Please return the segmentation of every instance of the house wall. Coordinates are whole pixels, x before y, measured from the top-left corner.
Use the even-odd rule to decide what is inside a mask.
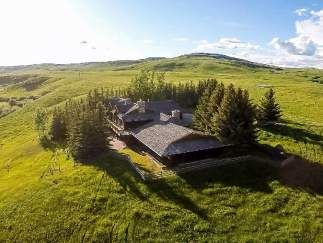
[[[153,120],[148,120],[144,121],[138,121],[126,122],[124,125],[124,129],[129,129],[138,127],[146,124],[152,121]]]
[[[225,153],[228,149],[228,147],[219,147],[221,148],[208,149],[197,151],[186,153],[174,155],[167,159],[169,160],[171,164],[175,165],[181,163],[189,162],[194,161],[211,158],[218,158],[225,154]]]

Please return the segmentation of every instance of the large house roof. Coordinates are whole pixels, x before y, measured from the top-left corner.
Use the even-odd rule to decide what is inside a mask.
[[[131,102],[130,99],[115,98],[110,101],[110,104],[117,107],[117,116],[125,122],[136,122],[143,121],[148,123],[135,128],[129,128],[128,132],[160,157],[165,157],[179,154],[183,154],[198,151],[218,148],[226,146],[222,144],[214,137],[204,135],[182,125],[187,125],[187,121],[182,118],[178,119],[178,117],[172,115],[172,111],[181,110],[181,109],[173,100],[155,101],[145,101],[145,112],[139,112],[139,104]]]
[[[180,110],[181,108],[175,101],[171,100],[164,100],[162,101],[147,101],[146,104],[146,109],[155,112],[167,114],[172,114],[170,113],[174,110]]]
[[[181,126],[170,122],[152,122],[131,131],[133,136],[161,157],[174,155],[203,150],[222,147],[225,146],[216,139],[214,137],[206,136],[186,127]]]
[[[161,114],[171,114],[172,111],[181,109],[177,104],[177,103],[172,100],[154,101],[145,101],[145,112],[140,114],[139,110],[139,106],[137,103],[133,103],[130,99],[118,98],[113,98],[110,100],[110,104],[117,107],[119,113],[118,116],[121,119],[126,122],[135,121],[148,120],[146,121],[153,120],[159,120]]]

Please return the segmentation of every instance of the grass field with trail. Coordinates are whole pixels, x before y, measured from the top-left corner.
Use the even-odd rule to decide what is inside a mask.
[[[263,241],[319,242],[323,237],[323,193],[306,188],[293,187],[283,182],[275,170],[255,163],[239,164],[181,176],[175,176],[149,183],[141,181],[129,166],[127,161],[108,155],[100,157],[88,164],[76,163],[62,151],[52,152],[44,149],[39,145],[33,123],[33,115],[38,106],[50,110],[56,105],[63,104],[67,99],[84,95],[90,90],[96,88],[126,87],[131,78],[143,69],[166,72],[166,80],[170,82],[195,82],[201,79],[214,78],[226,84],[232,83],[248,90],[255,104],[267,90],[261,86],[272,86],[283,111],[284,122],[275,128],[259,131],[259,142],[268,144],[272,146],[281,145],[287,152],[294,153],[319,164],[321,169],[323,165],[323,84],[313,81],[318,76],[323,77],[323,71],[312,69],[284,69],[280,70],[261,67],[251,67],[228,60],[220,60],[208,57],[180,57],[172,59],[161,59],[111,64],[79,65],[61,67],[43,66],[12,70],[9,72],[1,71],[0,76],[36,75],[47,79],[33,85],[32,90],[28,90],[15,79],[1,79],[0,97],[16,97],[37,96],[38,99],[29,101],[21,108],[0,119],[0,241],[16,242],[41,241],[94,241],[98,242],[121,241],[181,241],[231,241],[236,242]]]

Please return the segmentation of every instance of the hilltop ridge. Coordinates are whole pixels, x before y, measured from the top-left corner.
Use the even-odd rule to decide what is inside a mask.
[[[92,69],[90,68],[99,69],[113,70],[136,69],[146,67],[150,67],[153,69],[163,71],[171,71],[177,68],[192,68],[190,61],[192,61],[195,66],[199,66],[202,60],[207,63],[208,66],[223,64],[249,68],[260,68],[281,70],[282,68],[265,64],[250,61],[226,55],[214,53],[190,53],[171,58],[161,57],[151,57],[133,60],[118,60],[102,62],[95,62],[73,63],[66,64],[46,63],[26,65],[8,66],[0,66],[0,73],[20,71],[41,70],[61,70]]]

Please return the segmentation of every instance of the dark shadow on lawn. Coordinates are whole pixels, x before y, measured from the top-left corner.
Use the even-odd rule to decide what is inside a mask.
[[[268,185],[271,181],[276,180],[280,181],[283,185],[303,190],[312,193],[323,195],[323,165],[311,163],[299,158],[294,157],[278,168],[275,168],[266,163],[251,161],[244,162],[183,174],[179,176],[196,190],[201,190],[214,183],[220,183],[224,186],[234,186],[244,188],[253,192],[257,192],[272,193],[272,188]],[[138,175],[123,156],[114,152],[109,153],[87,163],[102,169],[107,174],[120,184],[125,191],[129,192],[141,200],[149,200],[148,196],[144,194],[142,190],[144,185],[151,193],[155,194],[163,200],[172,202],[181,207],[192,212],[201,218],[207,219],[207,215],[205,211],[199,207],[196,203],[184,194],[181,187],[182,183],[172,183],[170,179],[163,179],[143,182]]]
[[[278,174],[280,182],[285,185],[294,188],[298,188],[307,192],[320,195],[323,195],[323,164],[313,163],[298,157],[292,157],[286,161],[279,170]]]
[[[243,162],[207,169],[202,171],[198,171],[180,175],[184,180],[194,188],[198,190],[201,190],[205,188],[210,184],[215,183],[220,183],[226,186],[235,186],[245,188],[252,191],[256,191],[268,193],[272,193],[272,189],[269,187],[268,183],[277,177],[276,169],[266,164],[249,161],[247,162]]]
[[[201,218],[205,220],[207,219],[207,215],[205,211],[197,206],[191,199],[179,192],[183,189],[177,187],[179,186],[175,184],[169,184],[166,179],[159,179],[161,180],[151,181],[147,181],[146,184],[151,192],[155,193],[165,201],[171,201],[183,208],[190,211],[195,214]]]
[[[281,124],[277,124],[268,126],[264,126],[262,129],[268,132],[278,135],[286,136],[291,138],[297,141],[307,143],[311,143],[323,146],[323,137],[321,134],[317,134],[306,129],[298,127],[293,127],[289,125],[291,123],[279,123]]]
[[[92,160],[83,161],[80,163],[91,165],[101,169],[109,176],[119,183],[122,188],[136,197],[141,200],[145,200],[148,198],[142,192],[139,187],[141,180],[138,175],[134,172],[127,161],[120,156],[115,156],[113,151],[105,154],[103,154]]]
[[[124,156],[113,151],[112,151],[95,159],[94,160],[82,161],[83,164],[87,164],[92,165],[99,168],[104,171],[107,175],[112,177],[116,181],[120,184],[125,191],[129,192],[141,200],[148,200],[148,197],[141,191],[140,186],[146,185],[150,192],[157,194],[161,198],[166,201],[171,201],[183,208],[184,208],[204,219],[206,219],[206,214],[190,199],[181,193],[180,194],[181,188],[176,187],[178,185],[170,185],[167,181],[163,179],[154,181],[149,181],[143,182],[139,176],[130,165],[125,156]]]
[[[198,172],[181,175],[184,180],[196,189],[201,190],[205,188],[212,183],[221,183],[226,186],[236,186],[248,189],[252,191],[259,191],[271,194],[272,190],[269,186],[269,183],[275,179],[285,186],[305,191],[312,194],[323,195],[323,165],[321,164],[311,162],[295,156],[292,156],[281,165],[281,167],[275,168],[268,164],[261,162],[243,162],[219,167]]]

